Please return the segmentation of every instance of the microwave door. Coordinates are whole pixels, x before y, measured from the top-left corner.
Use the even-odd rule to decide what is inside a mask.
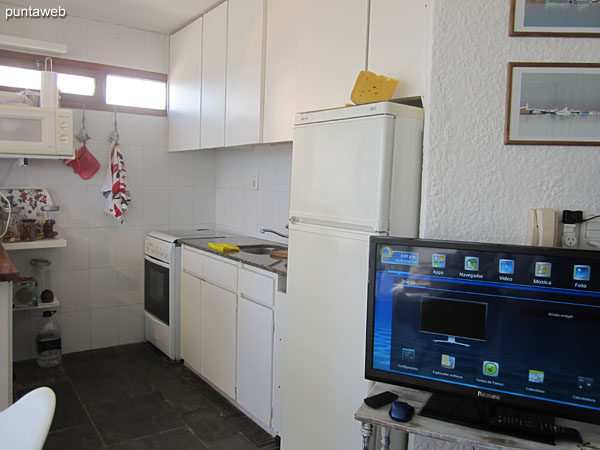
[[[4,154],[19,155],[26,155],[30,154],[41,155],[52,155],[56,154],[56,143],[55,110],[38,108],[29,108],[25,113],[13,112],[5,107],[0,109],[0,153]]]

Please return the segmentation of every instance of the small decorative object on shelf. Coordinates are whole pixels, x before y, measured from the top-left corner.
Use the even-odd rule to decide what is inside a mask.
[[[58,233],[53,230],[53,228],[56,222],[55,220],[51,218],[51,212],[60,210],[60,207],[56,205],[46,205],[41,207],[41,210],[47,212],[48,218],[43,225],[43,235],[44,239],[51,239],[56,237]]]
[[[37,238],[37,225],[35,219],[23,219],[20,226],[20,236],[22,241],[35,241]]]
[[[36,282],[33,277],[23,277],[13,282],[13,305],[15,309],[37,306],[37,299],[35,295]]]

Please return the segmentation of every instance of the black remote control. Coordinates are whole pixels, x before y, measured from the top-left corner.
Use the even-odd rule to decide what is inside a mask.
[[[492,418],[490,425],[494,428],[508,432],[524,433],[545,438],[552,438],[583,443],[583,440],[578,430],[568,427],[562,427],[554,424],[539,420],[499,415]]]
[[[379,408],[394,401],[399,397],[395,394],[389,391],[386,391],[381,393],[368,397],[364,399],[364,403],[373,408]]]

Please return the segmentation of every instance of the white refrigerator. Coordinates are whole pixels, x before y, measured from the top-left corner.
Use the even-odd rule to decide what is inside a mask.
[[[418,235],[422,154],[423,109],[388,102],[296,114],[293,143],[286,312],[281,450],[361,449],[360,425],[352,416],[369,390],[371,384],[364,379],[365,332],[369,235],[377,234],[413,237]]]

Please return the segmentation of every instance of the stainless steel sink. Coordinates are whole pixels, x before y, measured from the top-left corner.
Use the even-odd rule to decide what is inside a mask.
[[[259,255],[264,255],[269,254],[273,251],[280,250],[286,250],[288,247],[280,246],[276,246],[265,244],[260,245],[255,245],[239,246],[241,252]]]

